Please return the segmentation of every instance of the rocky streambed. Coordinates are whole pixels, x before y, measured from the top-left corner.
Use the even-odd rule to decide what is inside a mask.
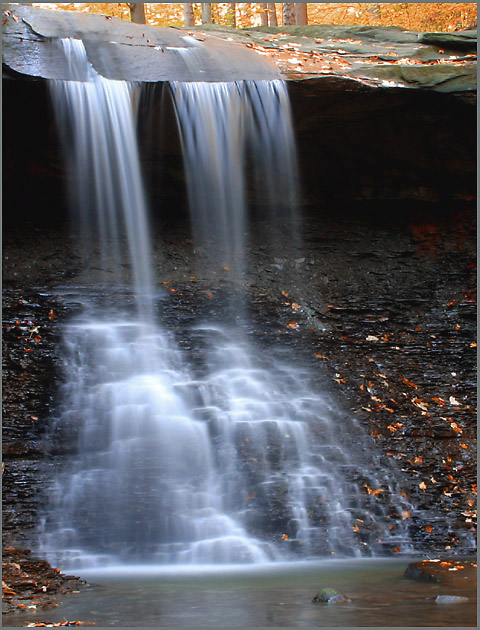
[[[414,546],[429,557],[472,554],[476,522],[475,285],[474,210],[469,204],[459,203],[440,212],[426,204],[387,215],[373,206],[344,207],[337,212],[304,209],[300,214],[302,238],[298,250],[285,247],[289,235],[285,224],[254,218],[251,226],[248,271],[238,286],[231,271],[195,251],[185,221],[161,221],[155,224],[155,272],[161,296],[157,309],[161,324],[182,339],[190,326],[207,318],[222,320],[228,295],[245,293],[250,312],[243,322],[251,338],[265,349],[283,347],[295,361],[308,365],[343,408],[350,412],[372,437],[384,465],[394,470],[401,489],[416,510],[396,516],[407,523]],[[74,435],[58,450],[46,438],[50,418],[55,411],[57,390],[62,378],[61,327],[81,306],[65,296],[80,291],[95,292],[95,272],[101,261],[93,259],[85,268],[82,251],[66,223],[53,226],[24,222],[9,227],[4,236],[3,357],[4,362],[3,495],[4,538],[7,587],[26,599],[10,596],[7,612],[16,606],[34,605],[50,596],[81,588],[80,582],[67,579],[40,561],[32,570],[55,577],[47,592],[39,592],[46,583],[34,577],[18,581],[16,573],[25,569],[15,549],[31,547],[44,500],[55,469],[74,446]],[[361,489],[373,502],[386,500],[378,490],[365,486]],[[117,299],[106,288],[103,299]],[[360,525],[356,534],[360,541],[365,533]],[[33,593],[30,579],[38,583]]]
[[[295,360],[308,365],[339,404],[365,428],[386,467],[391,467],[414,510],[396,516],[408,525],[414,546],[430,557],[472,554],[476,522],[476,347],[475,200],[473,34],[452,41],[419,42],[417,35],[377,30],[373,37],[363,28],[345,34],[327,31],[244,33],[237,42],[273,57],[289,84],[302,178],[303,202],[296,215],[297,239],[281,213],[272,222],[258,198],[250,204],[247,271],[239,280],[234,271],[195,247],[188,226],[183,172],[178,137],[168,123],[161,143],[155,140],[145,102],[141,106],[141,156],[153,214],[154,271],[159,292],[158,317],[179,338],[195,323],[208,316],[222,320],[227,296],[236,293],[250,305],[243,324],[254,341],[265,349],[282,346]],[[3,339],[3,534],[7,590],[25,594],[25,601],[5,592],[13,608],[81,584],[60,575],[24,551],[34,544],[41,509],[56,467],[73,447],[73,435],[58,449],[46,438],[62,377],[62,325],[82,306],[66,294],[104,291],[104,300],[117,299],[111,289],[100,287],[105,271],[101,251],[87,257],[68,216],[64,185],[67,179],[45,81],[28,79],[5,67],[8,88],[4,91],[4,136]],[[7,31],[21,57],[22,33],[16,33],[17,23],[8,15]],[[384,500],[382,488],[361,487],[373,505]],[[44,38],[36,34],[33,45],[44,46]],[[354,533],[362,541],[361,524]],[[421,49],[423,60],[414,56]]]

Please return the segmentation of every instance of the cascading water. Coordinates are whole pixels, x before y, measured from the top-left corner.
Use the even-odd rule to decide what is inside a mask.
[[[194,367],[169,335],[156,326],[154,314],[155,293],[151,279],[148,228],[135,140],[134,86],[99,77],[89,65],[81,42],[69,40],[62,45],[79,71],[79,81],[54,83],[53,89],[63,129],[69,131],[77,213],[81,213],[87,233],[97,225],[98,246],[108,252],[103,264],[114,283],[133,282],[137,309],[107,307],[101,295],[85,298],[82,313],[65,326],[65,384],[58,416],[52,423],[51,443],[62,444],[76,436],[77,449],[57,473],[40,537],[41,548],[49,560],[66,568],[122,563],[191,564],[232,563],[259,563],[280,559],[317,555],[374,553],[391,544],[398,546],[407,543],[400,519],[389,521],[391,506],[361,491],[362,485],[395,496],[393,484],[387,473],[377,478],[373,471],[382,469],[360,428],[320,394],[308,370],[297,368],[274,354],[257,353],[239,331],[204,323],[190,330],[192,352],[201,345],[204,351]],[[293,163],[291,133],[285,112],[286,92],[281,82],[225,84],[172,84],[185,158],[193,220],[198,241],[206,243],[213,229],[224,253],[244,268],[245,201],[243,167],[246,152],[256,148],[255,132],[267,146],[262,170],[279,168],[284,151],[284,164]],[[131,262],[125,263],[120,225],[126,233]],[[112,258],[131,271],[126,278],[110,267]],[[360,542],[354,534],[356,522],[361,522],[366,533]],[[273,170],[269,170],[267,187],[273,187]],[[275,144],[273,131],[278,130],[281,142]]]

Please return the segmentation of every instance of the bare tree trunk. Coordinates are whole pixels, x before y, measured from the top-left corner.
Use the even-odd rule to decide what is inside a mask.
[[[212,20],[211,3],[202,3],[202,13],[201,17],[202,21],[202,24],[211,24]]]
[[[267,3],[268,10],[269,14],[269,20],[270,26],[278,26],[278,22],[277,17],[275,3]]]
[[[145,11],[144,3],[139,3],[133,2],[128,4],[130,10],[131,22],[138,24],[146,24]]]
[[[186,3],[183,3],[184,13],[185,26],[188,27],[193,27],[194,25],[194,19],[193,4],[190,2]]]
[[[295,3],[283,3],[283,25],[295,25]]]
[[[295,16],[297,25],[308,25],[307,6],[307,2],[299,2],[295,4]]]
[[[261,11],[261,22],[262,26],[268,26],[269,24],[268,14],[267,7],[267,3],[260,3]]]
[[[229,26],[234,26],[232,27],[236,28],[236,3],[229,3],[229,9],[228,22]]]

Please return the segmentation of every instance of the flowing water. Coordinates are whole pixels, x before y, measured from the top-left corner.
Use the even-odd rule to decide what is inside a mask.
[[[321,391],[309,370],[274,351],[267,354],[247,341],[238,324],[201,322],[189,330],[190,353],[182,349],[155,319],[156,292],[150,266],[150,240],[135,138],[136,86],[102,78],[89,66],[82,43],[71,39],[62,45],[79,73],[79,81],[55,82],[52,87],[62,132],[68,138],[75,214],[81,216],[85,243],[104,251],[103,273],[113,287],[131,286],[113,302],[102,297],[103,285],[85,297],[81,313],[64,326],[65,381],[49,440],[56,445],[76,443],[75,452],[65,458],[52,486],[48,508],[41,525],[40,548],[50,561],[66,569],[128,564],[173,565],[263,564],[283,560],[335,555],[358,556],[410,548],[401,510],[412,509],[397,492],[392,474],[386,470],[367,435]],[[295,159],[285,86],[280,82],[171,84],[182,142],[195,238],[206,247],[212,237],[224,262],[235,266],[240,278],[245,266],[246,188],[244,166],[251,159],[272,199],[278,172],[289,171],[278,185],[285,203],[291,207],[295,193]],[[130,258],[125,261],[123,241],[127,241]],[[120,307],[121,301],[134,303],[136,308]],[[235,322],[227,304],[226,321]]]

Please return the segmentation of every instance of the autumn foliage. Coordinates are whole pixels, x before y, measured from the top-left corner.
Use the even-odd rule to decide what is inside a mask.
[[[320,24],[394,26],[421,31],[450,31],[476,27],[477,11],[476,3],[338,3],[307,3],[308,24]],[[128,3],[111,3],[32,3],[35,7],[50,8],[95,13],[130,20],[130,11]],[[154,26],[184,26],[185,22],[183,7],[183,3],[145,3],[145,13],[147,24]],[[240,28],[259,26],[262,22],[262,13],[265,9],[264,3],[235,3],[235,25]],[[232,11],[232,3],[212,3],[212,19],[214,23],[228,26],[233,24]],[[201,3],[192,3],[196,26],[201,24]],[[278,23],[282,25],[282,3],[275,3]]]

